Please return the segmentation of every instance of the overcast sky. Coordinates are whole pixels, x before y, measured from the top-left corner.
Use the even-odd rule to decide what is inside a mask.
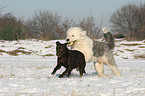
[[[136,4],[145,3],[145,0],[0,0],[0,5],[6,5],[8,6],[4,9],[3,13],[11,12],[17,17],[22,17],[25,19],[31,18],[34,14],[34,12],[38,10],[42,10],[44,9],[49,10],[55,13],[55,12],[59,13],[57,14],[63,17],[63,18],[67,17],[67,18],[75,20],[79,20],[86,17],[90,16],[90,15],[94,17],[97,25],[100,24],[102,16],[103,16],[103,26],[109,27],[109,19],[112,14],[119,8],[120,8],[124,5],[130,4],[131,3]]]

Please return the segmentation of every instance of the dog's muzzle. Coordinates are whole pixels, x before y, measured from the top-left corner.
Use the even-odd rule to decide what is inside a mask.
[[[76,41],[71,41],[73,42],[68,42],[68,46],[74,47],[74,46],[76,43]]]
[[[66,39],[66,40],[68,44],[68,48],[69,46],[73,47],[75,45],[76,41],[72,41],[70,42],[69,43],[70,39]]]

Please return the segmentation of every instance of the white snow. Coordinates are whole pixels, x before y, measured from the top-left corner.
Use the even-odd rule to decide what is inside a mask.
[[[87,63],[86,70],[87,74],[84,74],[82,78],[79,78],[79,72],[74,69],[71,74],[70,78],[65,77],[63,78],[58,78],[58,76],[66,69],[62,67],[59,71],[57,71],[55,75],[50,75],[56,65],[57,58],[55,55],[55,43],[57,40],[48,41],[36,40],[21,40],[19,41],[0,41],[0,50],[4,50],[5,52],[0,52],[0,96],[144,96],[145,94],[145,58],[137,58],[139,59],[134,58],[134,55],[141,54],[145,54],[145,41],[133,41],[129,42],[124,40],[116,40],[116,46],[114,50],[114,54],[115,58],[118,68],[122,75],[121,77],[116,77],[113,73],[108,67],[109,66],[105,66],[105,74],[108,76],[104,78],[99,78],[94,68],[93,63]],[[16,50],[16,49],[21,50],[28,52],[33,52],[28,55],[21,53],[17,56],[13,56],[7,53],[6,52]],[[138,45],[129,46],[124,44],[136,44]],[[55,56],[45,56],[48,54],[52,54]],[[58,40],[61,42],[66,42],[63,40]]]

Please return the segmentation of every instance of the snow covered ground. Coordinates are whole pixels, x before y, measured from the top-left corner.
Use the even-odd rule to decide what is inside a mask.
[[[83,77],[79,79],[79,72],[73,70],[70,78],[57,78],[64,70],[63,66],[59,71],[57,71],[55,75],[50,75],[56,65],[56,61],[57,57],[55,55],[55,43],[57,40],[50,41],[34,40],[21,40],[19,41],[0,41],[0,96],[145,96],[145,56],[144,58],[145,50],[145,41],[133,41],[129,42],[124,40],[116,40],[116,46],[114,50],[114,54],[117,65],[119,70],[122,75],[121,77],[116,77],[108,67],[109,66],[105,66],[105,72],[107,75],[107,77],[103,78],[98,77],[96,72],[95,72],[93,63],[87,63],[86,70],[87,74],[83,75]],[[61,42],[66,42],[63,40],[58,40]]]

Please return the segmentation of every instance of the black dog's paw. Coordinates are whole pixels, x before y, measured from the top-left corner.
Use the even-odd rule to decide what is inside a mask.
[[[56,73],[54,72],[50,73],[53,75]]]
[[[63,75],[60,75],[59,78],[63,78]]]

